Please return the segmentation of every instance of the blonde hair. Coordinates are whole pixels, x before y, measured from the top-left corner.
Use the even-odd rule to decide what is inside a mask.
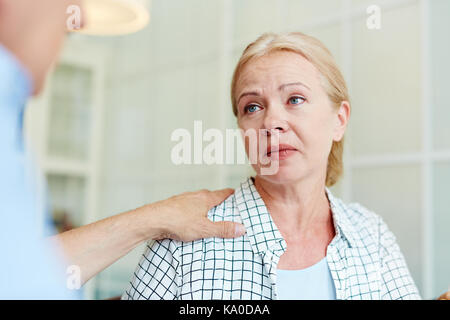
[[[322,86],[329,98],[335,108],[339,108],[343,101],[349,101],[348,90],[344,78],[337,65],[330,51],[317,39],[299,32],[289,32],[280,34],[270,33],[266,33],[261,36],[255,41],[248,45],[241,56],[234,71],[231,86],[231,96],[233,112],[236,116],[238,115],[236,101],[236,85],[242,69],[249,61],[276,51],[288,51],[300,54],[312,64],[316,67],[320,74]],[[333,141],[328,160],[326,178],[326,186],[330,187],[336,183],[342,174],[343,170],[343,149],[344,137],[339,141]]]

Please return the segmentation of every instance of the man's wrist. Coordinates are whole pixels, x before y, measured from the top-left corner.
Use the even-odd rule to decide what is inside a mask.
[[[167,222],[167,217],[165,220],[164,217],[163,206],[161,206],[161,202],[155,202],[157,203],[148,204],[135,210],[134,212],[135,216],[133,219],[136,219],[137,227],[137,233],[139,238],[141,242],[146,241],[152,239],[160,239],[165,238],[168,231]]]

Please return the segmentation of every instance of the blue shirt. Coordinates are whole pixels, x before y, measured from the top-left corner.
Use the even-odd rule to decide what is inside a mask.
[[[0,299],[69,299],[77,297],[77,293],[67,289],[65,272],[57,256],[57,248],[44,243],[43,237],[39,233],[37,207],[35,203],[34,193],[27,178],[28,167],[26,164],[22,132],[24,110],[26,101],[32,92],[31,78],[27,72],[10,52],[0,44],[0,258]]]
[[[325,257],[318,263],[305,269],[297,270],[277,270],[277,290],[278,298],[282,300],[336,300],[336,292],[333,280]]]

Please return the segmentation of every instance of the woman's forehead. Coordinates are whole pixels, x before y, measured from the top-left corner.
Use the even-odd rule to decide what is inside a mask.
[[[241,70],[237,83],[237,88],[241,88],[262,85],[269,82],[280,85],[284,83],[302,82],[311,87],[316,83],[313,82],[319,81],[318,72],[316,68],[305,58],[298,53],[282,51],[278,51],[250,60]]]

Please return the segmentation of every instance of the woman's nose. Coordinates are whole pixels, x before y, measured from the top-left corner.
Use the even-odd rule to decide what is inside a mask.
[[[270,134],[270,132],[277,131],[278,133],[282,133],[287,131],[289,127],[286,119],[283,119],[282,115],[278,113],[278,114],[274,112],[269,112],[265,115],[264,124],[264,128],[266,133]]]

